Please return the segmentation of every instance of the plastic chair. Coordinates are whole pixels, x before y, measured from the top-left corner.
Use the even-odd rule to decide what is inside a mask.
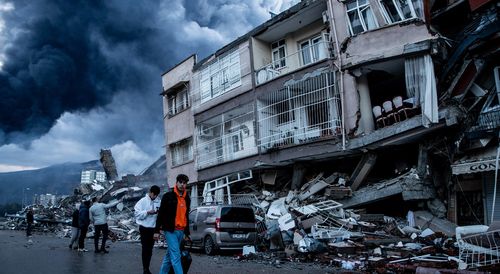
[[[372,109],[373,114],[376,120],[376,124],[377,128],[381,128],[385,126],[385,118],[383,117],[382,108],[379,106],[374,106]]]

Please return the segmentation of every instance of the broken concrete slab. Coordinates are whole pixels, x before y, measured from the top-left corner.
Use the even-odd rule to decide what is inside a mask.
[[[278,219],[279,225],[281,231],[286,231],[295,228],[295,221],[290,213],[288,213],[282,216]]]
[[[429,228],[434,231],[438,231],[443,233],[449,236],[454,236],[457,225],[447,220],[438,218],[427,211],[414,211],[415,224],[423,229]]]
[[[325,189],[325,193],[324,196],[334,200],[338,200],[350,197],[352,196],[352,191],[350,187],[340,186],[330,186]]]
[[[373,153],[368,153],[364,155],[363,156],[354,170],[351,176],[351,182],[350,186],[353,191],[357,190],[358,188],[365,179],[375,164],[376,163],[377,155]]]
[[[300,201],[304,201],[305,200],[314,194],[324,189],[330,185],[320,179],[318,180],[314,179],[315,181],[308,184],[308,187],[299,194],[298,197]]]
[[[269,219],[273,219],[276,220],[280,217],[286,214],[288,211],[285,205],[285,201],[286,197],[283,197],[279,199],[272,202],[268,210],[266,215]]]
[[[413,168],[412,170],[402,175],[370,186],[364,187],[356,191],[354,191],[351,198],[341,200],[345,208],[348,208],[373,203],[393,196],[401,194],[404,201],[406,201],[431,199],[435,197],[435,191],[431,184],[428,182],[420,180]]]

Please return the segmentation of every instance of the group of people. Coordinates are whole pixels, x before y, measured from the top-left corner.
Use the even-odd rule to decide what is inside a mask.
[[[80,204],[79,208],[74,210],[72,216],[72,234],[69,246],[70,249],[77,249],[82,252],[86,252],[88,251],[85,247],[85,240],[90,223],[93,223],[94,227],[94,253],[108,253],[109,251],[105,249],[108,236],[108,230],[106,209],[108,205],[99,202],[98,197],[93,197],[92,202],[87,200]],[[99,240],[102,232],[102,241],[100,249],[99,247]],[[77,243],[76,246],[73,244]]]
[[[189,218],[190,198],[186,188],[189,178],[183,174],[178,174],[175,185],[171,191],[164,194],[160,201],[158,197],[160,193],[160,188],[155,185],[151,186],[148,193],[135,204],[134,209],[135,220],[139,227],[142,249],[142,257],[143,273],[147,274],[151,273],[149,269],[153,250],[154,242],[159,239],[160,232],[163,232],[168,248],[161,265],[160,273],[169,273],[172,267],[175,274],[182,274],[184,271],[181,262],[181,241],[185,240],[190,241],[189,234]],[[79,251],[86,252],[84,242],[90,223],[93,223],[95,231],[94,241],[95,253],[108,253],[105,247],[108,234],[108,230],[106,209],[108,205],[99,202],[97,198],[92,198],[92,205],[90,201],[85,201],[72,213],[72,235],[69,248],[74,249],[78,248]],[[102,233],[102,240],[101,247],[98,246],[101,233]]]

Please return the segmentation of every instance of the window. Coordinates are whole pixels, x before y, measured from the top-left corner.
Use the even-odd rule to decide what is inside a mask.
[[[197,211],[196,209],[192,211],[191,211],[189,215],[189,223],[191,224],[195,223],[195,220]]]
[[[284,38],[283,40],[277,41],[279,42],[272,43],[271,47],[272,49],[272,54],[273,68],[276,69],[286,67],[286,46]]]
[[[197,222],[202,222],[206,221],[206,220],[208,216],[208,208],[200,208],[198,209]]]
[[[188,88],[186,87],[181,90],[180,91],[168,96],[168,106],[169,110],[168,114],[171,116],[175,115],[189,107],[189,99]]]
[[[188,139],[183,140],[171,145],[170,144],[170,149],[172,161],[172,166],[174,166],[182,164],[190,161],[193,160],[192,138],[188,138]]]
[[[255,216],[253,210],[250,208],[228,207],[223,207],[221,210],[221,214],[220,221],[223,222],[255,222]]]
[[[244,149],[243,144],[243,139],[241,131],[238,131],[237,134],[231,136],[231,139],[233,148],[233,152],[235,152],[240,151]]]
[[[393,23],[405,20],[407,19],[416,18],[420,12],[420,8],[418,3],[422,0],[380,0],[380,4],[382,8],[382,13],[385,19],[389,23]]]
[[[300,48],[302,61],[302,65],[305,65],[316,62],[322,59],[326,58],[325,49],[323,45],[323,40],[322,36],[317,36],[315,37],[310,39],[302,42],[300,44]]]
[[[378,27],[377,23],[374,16],[369,4],[368,0],[353,0],[346,2],[348,24],[351,35],[355,35],[362,32],[373,29]]]
[[[240,62],[239,51],[236,50],[222,57],[219,58],[214,62],[203,69],[200,74],[200,82],[201,102],[203,103],[216,97],[240,85],[241,83]]]

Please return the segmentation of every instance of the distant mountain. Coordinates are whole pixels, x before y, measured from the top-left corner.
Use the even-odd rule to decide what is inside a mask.
[[[50,166],[42,169],[4,173],[0,173],[0,204],[15,202],[21,203],[23,199],[23,188],[27,201],[31,202],[34,194],[44,194],[48,193],[60,195],[67,195],[72,194],[74,189],[80,184],[81,171],[92,169],[102,171],[102,166],[98,160],[81,163],[67,163]]]

